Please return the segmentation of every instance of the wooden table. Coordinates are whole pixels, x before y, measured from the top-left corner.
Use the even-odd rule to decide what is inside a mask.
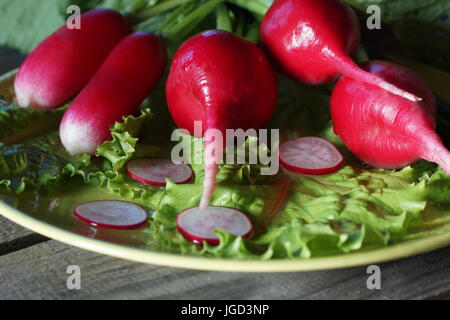
[[[450,299],[450,247],[414,257],[379,265],[381,269],[381,289],[368,290],[366,282],[368,278],[367,267],[360,267],[338,270],[301,273],[267,274],[205,272],[170,268],[140,264],[96,254],[51,240],[27,230],[0,217],[0,299]],[[0,48],[0,74],[18,66],[22,57],[15,52]],[[68,265],[79,265],[81,270],[81,290],[69,290],[66,285],[67,279],[70,275],[66,273]]]

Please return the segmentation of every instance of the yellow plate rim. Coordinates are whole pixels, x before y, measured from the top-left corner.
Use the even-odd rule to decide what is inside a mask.
[[[0,203],[0,213],[6,218],[22,226],[52,239],[90,251],[136,262],[170,267],[185,268],[200,270],[234,272],[281,272],[308,271],[345,268],[384,262],[423,253],[450,245],[450,234],[430,236],[424,239],[415,240],[379,249],[363,252],[358,252],[325,257],[305,259],[286,259],[262,261],[258,260],[241,260],[210,258],[165,253],[130,247],[91,238],[70,232],[39,220],[17,210],[4,203]]]

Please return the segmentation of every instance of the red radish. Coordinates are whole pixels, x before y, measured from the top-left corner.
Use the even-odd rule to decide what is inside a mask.
[[[193,177],[193,172],[190,166],[183,164],[175,164],[169,159],[136,159],[127,163],[127,174],[132,178],[143,183],[158,186],[166,186],[166,179],[171,179],[174,183],[179,184],[187,183]]]
[[[373,61],[362,65],[362,68],[398,86],[423,98],[422,102],[411,102],[372,85],[360,82],[346,76],[339,80],[333,92],[331,100],[331,112],[335,131],[341,138],[350,151],[365,162],[376,167],[394,169],[401,168],[408,165],[421,158],[438,163],[446,172],[450,174],[450,153],[443,145],[435,131],[436,103],[431,90],[427,85],[417,74],[406,68],[392,63],[380,61]]]
[[[344,160],[341,154],[334,145],[327,140],[317,137],[302,137],[297,139],[288,141],[280,145],[279,152],[280,164],[287,169],[299,173],[315,175],[329,174],[339,169],[342,165]]]
[[[148,218],[148,212],[141,207],[131,202],[107,200],[100,201],[96,201],[84,203],[79,205],[74,208],[74,215],[82,221],[97,227],[112,229],[121,229],[121,230],[138,228],[146,223]]]
[[[210,30],[193,37],[184,43],[177,52],[173,60],[166,88],[169,109],[174,120],[178,126],[187,130],[194,135],[194,120],[203,123],[203,135],[205,139],[205,168],[204,191],[200,207],[204,208],[208,205],[215,188],[215,181],[219,162],[222,157],[222,141],[214,140],[214,134],[205,134],[213,129],[225,134],[226,129],[237,129],[260,128],[268,122],[275,108],[277,99],[277,82],[275,73],[263,52],[257,45],[226,31]]]
[[[162,43],[159,38],[151,34],[139,32],[131,35],[122,40],[114,49],[94,76],[73,102],[64,115],[60,128],[60,134],[62,142],[66,149],[71,155],[95,154],[97,146],[111,138],[109,127],[135,110],[150,93],[162,76],[166,63],[167,56]]]
[[[360,42],[360,29],[357,17],[351,7],[338,0],[276,0],[265,15],[261,24],[260,31],[262,41],[274,59],[280,66],[283,71],[297,80],[304,83],[314,85],[330,83],[337,79],[340,75],[344,74],[359,80],[373,84],[391,92],[413,101],[420,101],[418,97],[360,69],[349,57],[355,54]]]
[[[65,25],[47,38],[30,54],[20,68],[15,81],[15,89],[17,101],[20,106],[43,109],[52,109],[62,105],[72,98],[85,86],[107,57],[113,48],[125,37],[132,32],[131,28],[120,13],[107,9],[96,9],[80,15],[81,29],[70,29]]]
[[[177,216],[177,229],[187,239],[195,243],[207,242],[208,244],[215,245],[219,245],[219,237],[213,232],[218,229],[221,229],[233,235],[243,237],[249,237],[254,229],[249,218],[241,212],[235,209],[223,207],[210,206],[205,209],[197,207],[186,209]]]

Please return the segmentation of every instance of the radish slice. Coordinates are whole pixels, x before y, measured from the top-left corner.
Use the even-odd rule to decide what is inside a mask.
[[[339,169],[343,163],[343,157],[334,145],[327,140],[317,137],[303,137],[293,140],[288,141],[280,145],[280,162],[282,166],[289,170],[299,173],[315,175],[329,174]]]
[[[127,174],[133,179],[143,183],[158,186],[166,186],[166,179],[171,179],[174,183],[179,184],[186,183],[191,180],[193,173],[192,168],[188,165],[182,164],[178,165],[174,163],[169,159],[136,159],[127,163]]]
[[[96,201],[83,203],[74,208],[74,215],[82,221],[97,227],[112,229],[134,229],[146,223],[148,218],[148,212],[141,207],[131,202],[102,200],[104,201]]]
[[[217,229],[222,229],[233,235],[238,236],[247,237],[251,234],[253,229],[252,224],[248,217],[238,210],[226,207],[210,206],[205,209],[201,209],[198,207],[187,209],[180,213],[177,218],[177,229],[187,239],[195,243],[201,243],[205,240],[208,244],[215,245],[219,245],[219,237],[213,233]]]

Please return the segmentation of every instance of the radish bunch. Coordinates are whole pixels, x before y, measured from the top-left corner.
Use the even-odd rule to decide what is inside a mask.
[[[355,54],[360,42],[360,29],[358,20],[353,10],[347,5],[338,0],[276,0],[265,15],[260,28],[261,39],[275,61],[285,73],[304,83],[314,85],[330,83],[343,74],[364,82],[370,83],[412,101],[417,101],[421,98],[378,77],[361,69],[349,58]]]
[[[274,61],[286,73],[300,82],[313,85],[330,83],[342,76],[333,90],[331,101],[331,112],[335,131],[350,151],[367,163],[380,168],[401,168],[423,158],[437,163],[450,174],[450,153],[443,145],[435,130],[436,107],[433,94],[424,81],[409,69],[388,62],[374,61],[359,66],[350,58],[355,54],[360,42],[360,28],[355,14],[351,8],[338,0],[276,0],[265,16],[260,27],[261,39]],[[100,144],[110,139],[110,127],[124,116],[133,112],[151,92],[163,74],[168,59],[161,39],[151,34],[140,32],[134,33],[121,15],[113,10],[97,9],[81,15],[82,30],[69,30],[65,25],[46,39],[31,53],[19,70],[15,82],[17,102],[22,107],[49,109],[58,107],[75,97],[60,124],[61,142],[71,155],[94,154]],[[216,184],[216,178],[225,143],[216,133],[224,137],[227,129],[259,129],[268,122],[275,108],[278,94],[276,75],[266,55],[257,45],[226,31],[209,30],[190,38],[178,50],[173,59],[166,86],[167,101],[171,115],[178,126],[196,135],[194,123],[200,122],[205,143],[204,161],[205,165],[204,189],[199,207],[187,209],[177,216],[178,231],[191,241],[218,244],[219,239],[214,232],[219,227],[237,236],[251,236],[253,225],[245,214],[235,209],[209,206]],[[315,137],[304,137],[281,144],[280,160],[285,169],[304,174],[329,174],[341,168],[344,158],[329,141]],[[131,203],[116,201],[95,201],[77,206],[73,212],[78,219],[96,226],[120,229],[136,228],[146,223],[149,215],[144,209]],[[168,177],[176,183],[187,183],[193,176],[193,170],[187,165],[176,165],[167,159],[137,159],[129,162],[125,171],[132,179],[151,185],[164,186]]]

